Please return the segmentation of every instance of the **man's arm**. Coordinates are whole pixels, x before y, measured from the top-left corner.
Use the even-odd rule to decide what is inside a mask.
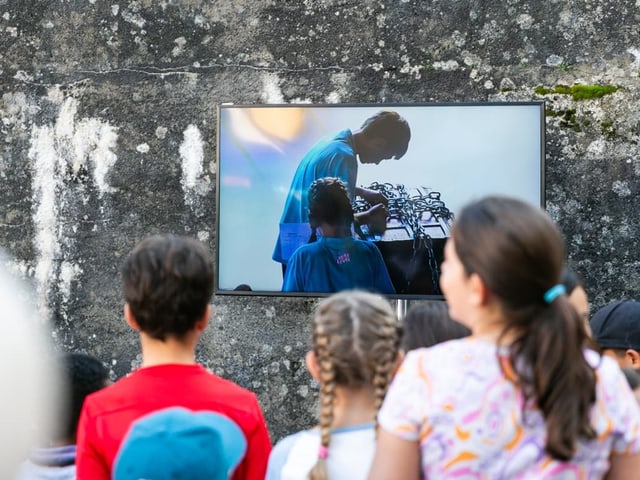
[[[77,438],[76,471],[76,478],[79,480],[109,480],[110,476],[109,467],[104,459],[95,447],[96,436],[95,435],[95,422],[88,413],[85,405],[82,410],[78,425]]]

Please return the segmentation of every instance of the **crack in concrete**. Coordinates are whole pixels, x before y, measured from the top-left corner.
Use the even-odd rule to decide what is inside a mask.
[[[149,67],[133,68],[128,67],[106,70],[78,70],[78,73],[89,74],[97,74],[101,75],[116,74],[128,72],[154,76],[181,75],[198,74],[212,69],[227,68],[241,68],[258,71],[264,71],[277,72],[281,71],[298,73],[302,72],[325,71],[337,71],[341,72],[350,71],[359,71],[363,68],[355,66],[351,68],[347,68],[336,65],[302,68],[295,68],[268,66],[259,66],[244,64],[219,64],[215,63],[202,66],[187,66],[162,68],[150,66]]]

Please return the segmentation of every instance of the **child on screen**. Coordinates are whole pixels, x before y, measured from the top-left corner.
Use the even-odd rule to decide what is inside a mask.
[[[380,251],[373,243],[353,238],[351,228],[354,217],[346,186],[340,179],[328,177],[314,181],[309,189],[309,221],[312,231],[311,242],[296,249],[287,264],[282,290],[288,292],[334,293],[341,290],[358,288],[383,293],[394,293],[395,291]],[[315,233],[318,229],[321,234],[319,239]]]

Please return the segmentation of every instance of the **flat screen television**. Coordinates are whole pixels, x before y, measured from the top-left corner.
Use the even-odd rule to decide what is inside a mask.
[[[516,102],[393,104],[352,104],[220,105],[218,109],[217,241],[216,294],[247,295],[325,296],[334,290],[350,287],[368,288],[396,299],[442,299],[438,283],[444,245],[457,212],[469,201],[491,194],[509,195],[544,207],[544,102]],[[380,193],[387,199],[375,228],[373,223],[355,221],[346,234],[342,228],[340,248],[350,248],[343,254],[324,248],[327,259],[315,261],[321,246],[335,246],[326,228],[315,228],[317,239],[311,237],[312,230],[307,214],[308,188],[313,176],[341,178],[355,216],[375,206]],[[367,154],[361,134],[364,121],[384,111],[395,112],[405,120],[410,130],[409,144],[389,152],[387,143],[376,145],[382,157],[401,157],[382,160],[370,156],[371,142],[377,135],[367,133]],[[387,276],[393,288],[382,292],[382,287],[348,283],[364,276],[373,279]],[[288,199],[305,211],[296,218],[282,214]],[[348,275],[334,284],[344,263],[350,263],[355,276]],[[323,156],[323,166],[315,173],[308,157]],[[359,188],[376,195],[362,198]],[[296,173],[304,158],[306,171]],[[363,256],[355,247],[369,251]],[[284,275],[291,276],[285,286]],[[297,176],[297,187],[291,182]]]

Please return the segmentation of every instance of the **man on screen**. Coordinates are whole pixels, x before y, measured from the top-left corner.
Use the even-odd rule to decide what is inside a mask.
[[[302,159],[296,171],[289,190],[280,222],[280,230],[272,258],[283,265],[283,270],[296,247],[307,242],[297,240],[295,226],[307,224],[309,207],[308,189],[315,180],[326,177],[335,177],[341,179],[345,185],[351,202],[357,195],[373,206],[368,211],[357,214],[354,220],[359,225],[368,225],[372,231],[384,231],[386,224],[386,211],[387,199],[379,192],[362,188],[356,186],[358,164],[357,159],[364,164],[378,164],[383,160],[401,158],[407,150],[410,137],[410,129],[406,120],[395,111],[382,111],[365,120],[359,130],[353,131],[346,129],[340,132],[328,142],[326,140],[316,143]]]

